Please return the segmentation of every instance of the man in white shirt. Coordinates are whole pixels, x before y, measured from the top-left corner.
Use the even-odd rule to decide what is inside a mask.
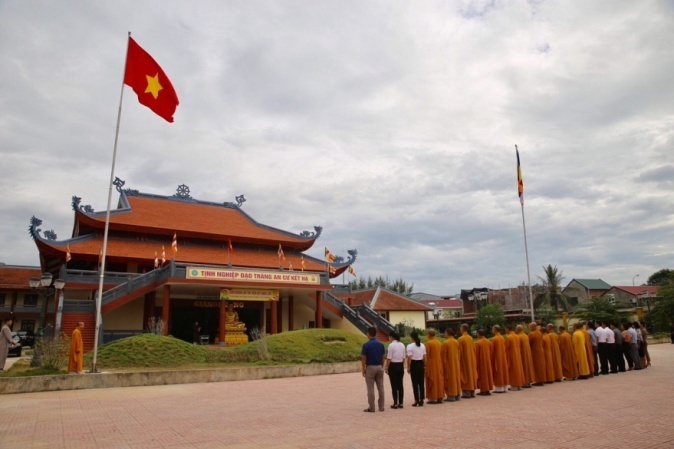
[[[608,333],[606,330],[605,323],[601,323],[601,324],[595,331],[597,339],[598,347],[598,351],[601,368],[601,374],[605,375],[609,374],[608,357],[609,353],[608,340]]]
[[[640,370],[641,368],[640,360],[638,352],[639,342],[638,343],[639,335],[635,328],[628,323],[628,329],[627,329],[632,337],[630,344],[630,353],[633,363],[635,370]]]
[[[615,333],[611,330],[608,321],[602,322],[602,326],[606,335],[607,341],[607,355],[609,368],[611,373],[617,373],[617,369],[615,349]]]

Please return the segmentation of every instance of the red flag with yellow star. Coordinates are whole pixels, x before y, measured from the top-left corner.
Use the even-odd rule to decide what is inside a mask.
[[[158,115],[169,122],[173,122],[173,115],[179,103],[177,95],[170,81],[162,69],[150,55],[144,50],[129,36],[125,75],[124,76],[124,83],[132,88],[137,95],[139,102],[149,108]]]

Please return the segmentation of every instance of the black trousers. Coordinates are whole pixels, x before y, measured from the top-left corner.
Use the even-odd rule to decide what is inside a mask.
[[[388,367],[388,371],[392,394],[394,404],[403,404],[404,388],[403,389],[404,366],[403,361],[398,363],[390,363]]]
[[[412,360],[410,367],[410,373],[412,382],[414,397],[416,402],[424,401],[425,397],[425,383],[424,360]]]
[[[617,356],[618,354],[616,349],[617,347],[615,343],[611,344],[607,342],[608,350],[608,356],[610,368],[611,373],[617,373],[618,371],[618,361]]]
[[[624,355],[624,359],[626,359],[629,369],[633,368],[634,364],[632,360],[631,354],[630,345],[629,343],[623,342],[622,345],[622,350]],[[623,361],[623,368],[625,367]]]
[[[609,374],[608,358],[609,360],[609,345],[606,343],[598,343],[598,351],[599,359],[601,367],[601,374]]]

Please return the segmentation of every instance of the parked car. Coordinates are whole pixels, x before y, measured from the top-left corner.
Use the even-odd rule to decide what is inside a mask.
[[[20,339],[21,345],[24,347],[29,347],[33,348],[35,340],[35,335],[34,331],[30,330],[18,330],[20,331],[16,331]]]
[[[22,346],[20,340],[20,338],[17,332],[12,332],[11,336],[12,336],[13,341],[18,345],[12,348],[9,348],[8,352],[8,356],[13,357],[20,357],[22,352]]]

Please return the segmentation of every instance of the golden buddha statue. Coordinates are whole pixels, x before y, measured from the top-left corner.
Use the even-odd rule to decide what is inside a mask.
[[[228,345],[236,345],[248,343],[248,337],[245,333],[246,329],[245,323],[239,321],[238,313],[234,309],[234,304],[230,302],[227,306],[225,312],[225,329],[226,335],[225,340]]]

